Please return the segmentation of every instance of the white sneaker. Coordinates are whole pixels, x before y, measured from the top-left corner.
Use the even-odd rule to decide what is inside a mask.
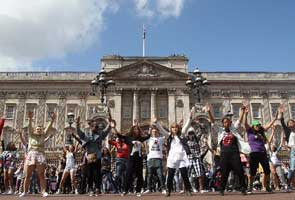
[[[167,193],[167,192],[164,188],[162,191],[162,194],[166,195]]]
[[[75,195],[78,195],[79,194],[78,189],[75,189]]]
[[[61,194],[61,190],[59,188],[56,193],[57,194]]]
[[[89,191],[89,196],[93,196],[94,194],[94,192],[92,190],[90,193]]]
[[[209,192],[206,190],[201,190],[200,192],[201,194]]]
[[[19,197],[23,197],[26,196],[26,193],[24,192],[20,194]]]
[[[42,197],[48,197],[49,194],[46,192],[45,191],[42,195]]]
[[[184,192],[184,190],[180,190],[179,193],[179,194],[183,194]]]
[[[8,195],[12,195],[13,193],[14,192],[10,189],[7,193]]]
[[[138,197],[141,197],[141,193],[136,193],[137,198]]]
[[[193,192],[196,193],[198,192],[198,190],[194,188],[193,187]]]
[[[143,192],[143,194],[147,194],[150,193],[150,190],[147,190]]]

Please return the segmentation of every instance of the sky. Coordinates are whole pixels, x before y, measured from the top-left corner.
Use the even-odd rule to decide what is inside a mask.
[[[142,25],[146,25],[146,56],[168,56],[174,54],[186,55],[189,60],[189,68],[191,72],[197,65],[203,71],[251,71],[274,72],[295,72],[295,0],[289,0],[151,0],[22,0],[0,0],[0,71],[98,71],[100,67],[100,59],[105,55],[142,56]]]

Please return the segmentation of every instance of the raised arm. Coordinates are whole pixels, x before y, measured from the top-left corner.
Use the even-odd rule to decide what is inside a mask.
[[[248,114],[249,110],[248,106],[243,106],[245,107],[243,112],[242,110],[243,113],[244,111],[244,118],[243,116],[244,120],[244,124],[246,131],[250,129],[251,128],[249,124],[248,123]]]
[[[275,118],[270,122],[268,124],[264,126],[264,130],[267,131],[268,131],[268,129],[272,127],[273,123],[274,124],[278,117],[278,113],[277,111]]]
[[[5,118],[4,117],[0,119],[0,137],[2,133],[2,132],[5,122]]]
[[[51,116],[51,120],[49,124],[46,128],[45,131],[45,135],[47,135],[48,137],[49,133],[49,132],[52,127],[54,122],[55,122],[56,118],[56,114],[54,113],[52,113]]]
[[[84,140],[85,138],[85,133],[81,130],[80,125],[80,117],[81,116],[77,117],[76,122],[77,133],[80,140]]]
[[[190,115],[186,122],[183,126],[181,132],[182,135],[186,135],[189,128],[191,124],[192,120],[193,113],[195,109],[193,106],[190,112]]]
[[[208,104],[206,104],[205,109],[205,110],[208,114],[209,120],[213,125],[215,122],[215,120],[211,110],[211,106]]]
[[[33,133],[32,120],[33,116],[33,112],[29,111],[28,116],[29,120],[28,129],[28,134],[30,137]]]
[[[270,138],[268,140],[269,145],[272,143],[275,132],[275,128],[276,127],[272,126]]]
[[[19,128],[17,132],[19,133],[19,135],[20,139],[23,145],[27,145],[27,142],[24,137],[22,133],[22,130],[20,129]]]
[[[169,134],[169,132],[163,128],[161,124],[159,124],[161,123],[157,121],[155,124],[159,131],[163,136],[168,136]]]

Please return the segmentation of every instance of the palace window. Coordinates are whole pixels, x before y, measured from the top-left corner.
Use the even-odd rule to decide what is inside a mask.
[[[15,104],[8,104],[7,103],[6,108],[5,114],[6,112],[6,118],[9,119],[14,119],[15,114],[16,106]]]
[[[29,120],[28,119],[28,115],[30,111],[31,112],[33,113],[33,119],[36,119],[36,112],[37,104],[33,103],[30,103],[26,104],[26,106],[25,119]]]
[[[94,104],[89,104],[88,106],[88,110],[87,115],[88,113],[87,117],[88,119],[91,118],[92,115],[97,112],[97,106]]]
[[[271,103],[271,114],[274,119],[275,116],[278,111],[279,105],[281,104],[277,103]]]
[[[69,113],[74,113],[75,116],[78,116],[78,105],[76,104],[67,104],[67,111],[66,116],[68,112]]]
[[[234,118],[238,118],[239,116],[241,104],[235,103],[233,104],[232,105],[232,110],[233,116]]]
[[[252,117],[255,118],[261,118],[261,112],[260,108],[261,104],[259,103],[253,103],[251,104],[252,108]]]
[[[47,122],[51,120],[51,115],[54,113],[56,113],[56,110],[57,104],[46,104],[46,120]]]
[[[214,104],[212,105],[213,113],[214,117],[217,118],[221,118],[222,116],[222,109],[221,104]]]
[[[148,101],[142,101],[141,104],[141,111],[140,109],[141,113],[140,111],[141,117],[141,119],[149,119],[150,117],[150,105]]]
[[[167,105],[168,105],[167,101],[165,99],[161,99],[159,102],[158,107],[158,117],[161,118],[167,118],[168,116],[168,109]]]

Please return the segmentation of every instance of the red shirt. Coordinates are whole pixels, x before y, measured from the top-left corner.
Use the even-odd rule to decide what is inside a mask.
[[[1,137],[3,126],[4,128],[5,119],[1,118],[0,121],[0,135]]]
[[[129,156],[129,152],[128,145],[126,143],[118,142],[111,140],[110,139],[109,144],[110,144],[116,147],[117,151],[117,158],[128,158]]]

